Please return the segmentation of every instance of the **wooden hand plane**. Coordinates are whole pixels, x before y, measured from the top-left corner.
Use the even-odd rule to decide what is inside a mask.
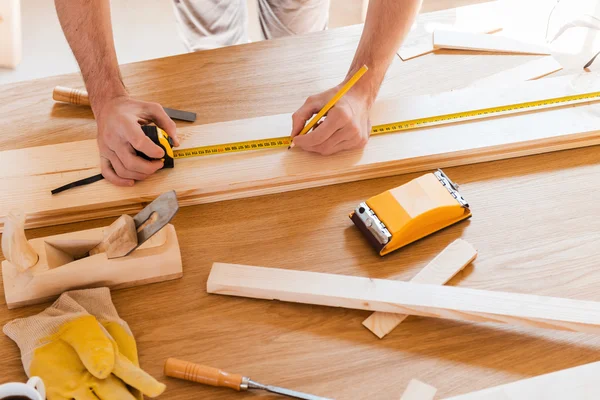
[[[18,211],[9,212],[2,237],[2,250],[6,260],[2,262],[2,271],[6,301],[9,309],[51,300],[68,290],[103,286],[121,288],[180,278],[183,274],[179,245],[174,226],[168,223],[179,209],[175,192],[171,191],[161,195],[135,216],[123,215],[110,226],[27,240],[24,231],[25,215]]]

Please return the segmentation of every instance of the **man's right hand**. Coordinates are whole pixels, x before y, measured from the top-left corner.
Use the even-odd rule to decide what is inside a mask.
[[[151,158],[161,158],[165,155],[163,149],[152,142],[142,131],[141,126],[152,122],[165,131],[172,139],[175,146],[179,145],[175,124],[159,104],[146,102],[133,99],[126,95],[110,98],[94,108],[95,115],[98,127],[98,143],[101,161],[101,172],[105,179],[118,186],[132,186],[136,180],[143,180],[164,166],[162,161],[148,161],[136,155],[136,149]]]

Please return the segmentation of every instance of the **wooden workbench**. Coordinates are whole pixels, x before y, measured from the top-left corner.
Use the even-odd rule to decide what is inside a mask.
[[[418,176],[406,175],[233,201],[182,208],[173,221],[179,236],[184,268],[183,279],[113,292],[114,304],[136,334],[142,367],[168,385],[163,399],[249,399],[255,397],[165,378],[161,370],[167,357],[177,357],[249,375],[256,380],[338,399],[398,399],[412,377],[438,387],[440,396],[454,395],[599,360],[600,338],[591,335],[411,317],[382,341],[360,325],[369,312],[207,295],[205,289],[210,266],[214,261],[384,278],[408,280],[449,243],[460,236],[480,250],[477,261],[449,283],[464,287],[530,293],[600,301],[600,151],[597,147],[447,169],[446,173],[461,185],[461,191],[472,206],[473,218],[380,259],[348,219],[348,213],[360,201]],[[197,111],[198,124],[294,111],[306,97],[341,81],[360,37],[361,25],[311,35],[195,53],[123,66],[123,77],[132,94],[170,107]],[[82,87],[79,75],[67,75],[0,87],[0,150],[94,138],[96,127],[90,110],[51,102],[51,90],[57,84]],[[403,62],[396,58],[381,91],[381,97],[428,93],[466,86],[472,81],[532,59],[524,56],[471,55],[459,52],[446,52]],[[0,334],[0,383],[25,379],[17,345]],[[107,225],[107,219],[26,231],[30,238]],[[0,324],[41,311],[47,304],[8,311],[0,288]],[[452,10],[421,17],[444,20]]]

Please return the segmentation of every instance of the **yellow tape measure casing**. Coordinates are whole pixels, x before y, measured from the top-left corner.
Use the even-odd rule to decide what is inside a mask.
[[[174,153],[172,148],[173,144],[172,140],[165,131],[153,125],[143,125],[142,129],[146,136],[151,139],[153,143],[154,143],[163,149],[165,153],[164,157],[161,159],[163,162],[163,168],[174,168]],[[143,153],[136,150],[137,155],[143,158],[149,160],[153,160]]]

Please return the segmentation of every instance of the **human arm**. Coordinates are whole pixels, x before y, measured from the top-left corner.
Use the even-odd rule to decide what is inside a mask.
[[[344,150],[362,147],[367,143],[370,132],[369,112],[374,102],[386,72],[403,40],[409,30],[420,7],[421,0],[371,0],[368,9],[364,29],[355,55],[345,79],[337,86],[326,91],[310,97],[292,116],[292,135],[295,145],[305,150],[327,155]],[[308,120],[324,106],[339,89],[363,65],[367,65],[369,70],[336,104],[328,113],[324,121],[308,134],[301,136],[297,136]]]
[[[142,180],[162,167],[162,161],[149,161],[137,156],[135,150],[139,150],[151,158],[161,158],[165,152],[144,135],[139,125],[153,122],[167,132],[178,146],[175,123],[169,118],[159,104],[140,101],[130,98],[122,81],[113,40],[109,0],[83,0],[77,1],[55,0],[55,5],[61,26],[78,63],[88,92],[92,109],[98,125],[98,142],[103,176],[112,183],[123,186],[132,186],[135,180]]]

